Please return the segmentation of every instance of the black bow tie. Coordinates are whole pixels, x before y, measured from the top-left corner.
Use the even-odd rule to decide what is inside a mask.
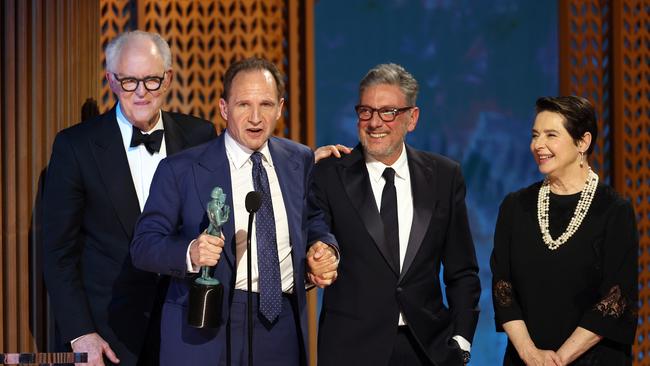
[[[148,152],[153,155],[154,153],[159,151],[161,146],[164,130],[157,130],[149,134],[143,134],[140,129],[139,129],[134,126],[133,131],[130,147],[136,147],[140,145],[140,144],[144,144]]]

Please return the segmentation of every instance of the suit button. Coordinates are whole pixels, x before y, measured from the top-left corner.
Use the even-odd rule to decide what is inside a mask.
[[[404,290],[400,287],[397,287],[396,291],[398,294],[402,292]]]

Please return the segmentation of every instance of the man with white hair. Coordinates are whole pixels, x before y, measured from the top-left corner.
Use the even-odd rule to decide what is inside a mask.
[[[63,130],[56,136],[45,182],[43,216],[44,274],[59,333],[64,342],[70,342],[73,352],[88,352],[88,364],[158,365],[159,325],[159,303],[162,297],[157,288],[166,288],[166,283],[159,286],[159,275],[138,270],[132,266],[129,250],[135,224],[147,198],[153,174],[162,159],[185,148],[203,143],[216,136],[212,123],[191,116],[161,111],[161,107],[168,93],[173,77],[170,46],[158,34],[139,31],[120,34],[106,48],[106,78],[118,101],[110,111],[88,121]]]

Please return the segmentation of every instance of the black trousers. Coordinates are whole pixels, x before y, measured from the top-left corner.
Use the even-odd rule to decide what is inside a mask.
[[[391,356],[388,365],[391,366],[434,366],[419,345],[410,330],[405,326],[398,327],[398,332]]]

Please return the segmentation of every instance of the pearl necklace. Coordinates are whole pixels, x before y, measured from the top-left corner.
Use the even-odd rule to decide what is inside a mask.
[[[550,187],[548,178],[544,180],[538,194],[537,211],[538,220],[543,240],[550,250],[554,250],[566,242],[577,231],[588,211],[595,193],[599,179],[598,175],[589,168],[588,176],[573,215],[566,230],[556,239],[552,238],[549,231],[549,215]]]

